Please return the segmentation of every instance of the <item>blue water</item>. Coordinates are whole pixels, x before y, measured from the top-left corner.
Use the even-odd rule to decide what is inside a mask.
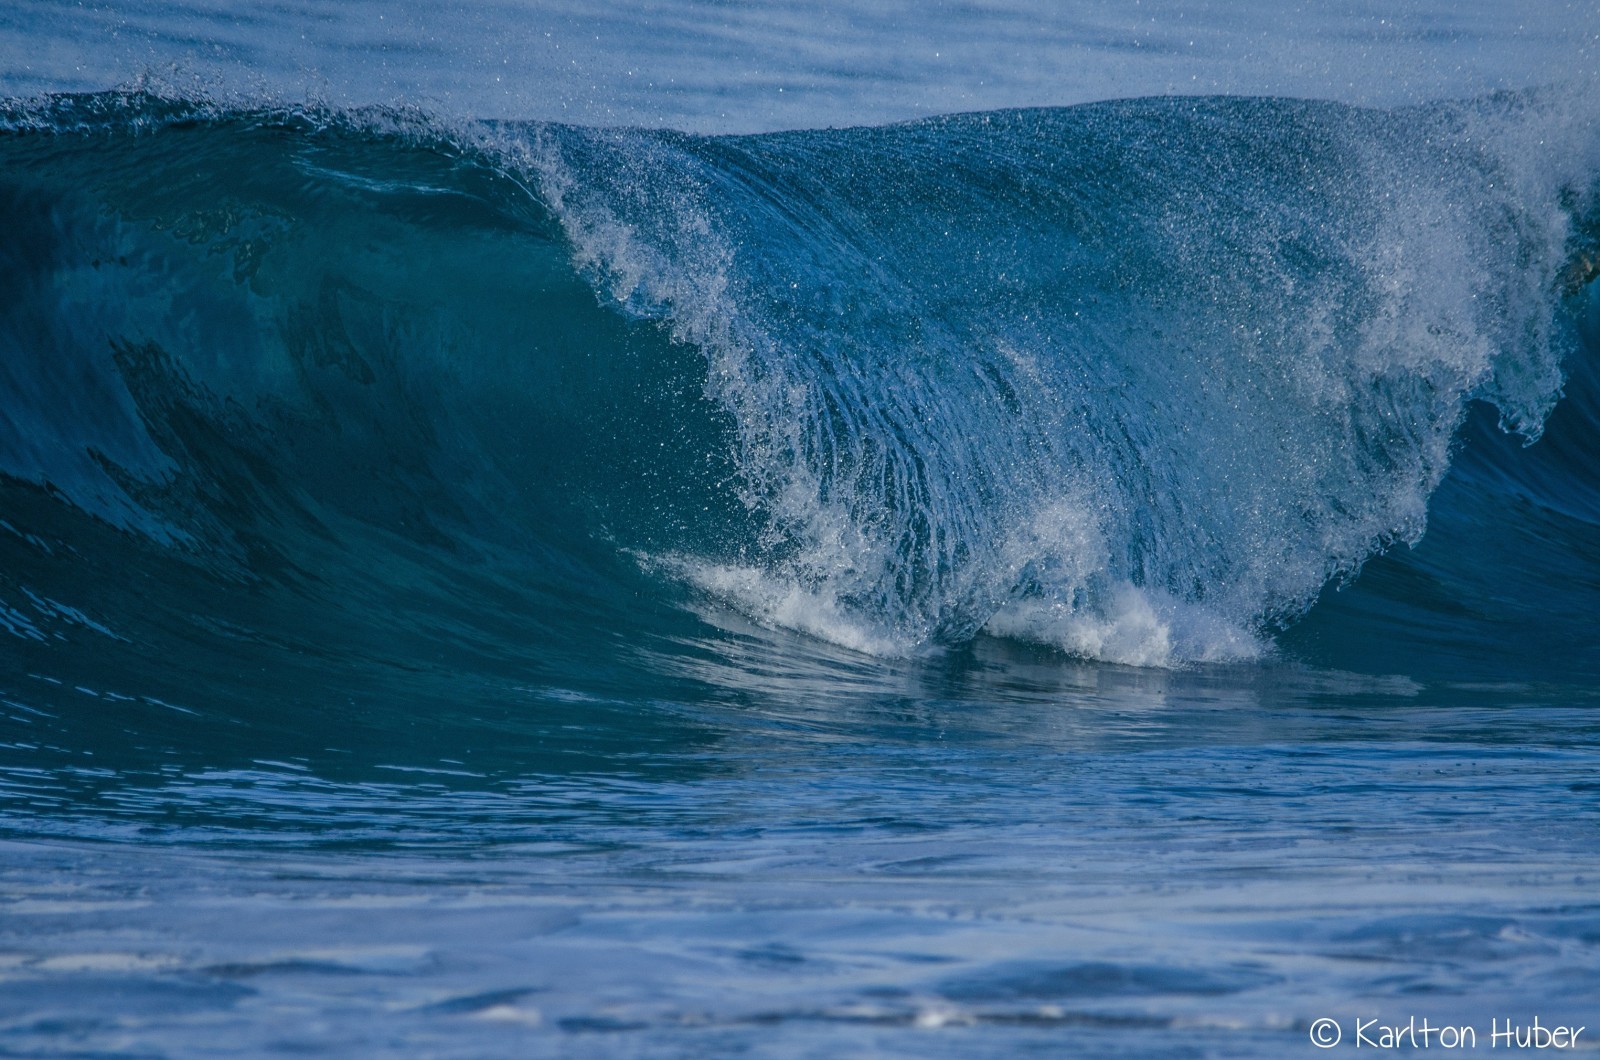
[[[945,6],[918,20],[891,6],[836,7],[809,19],[777,5],[282,6],[18,4],[0,21],[0,542],[0,1052],[6,1055],[1303,1056],[1327,1018],[1353,1050],[1359,1021],[1458,1027],[1600,1025],[1600,197],[1595,10],[1276,8]]]

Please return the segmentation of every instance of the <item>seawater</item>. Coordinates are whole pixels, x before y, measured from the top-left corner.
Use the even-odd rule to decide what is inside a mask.
[[[1600,1022],[1596,604],[1600,602],[1600,137],[1594,91],[1595,11],[1463,9],[1100,8],[1070,18],[1036,6],[836,7],[811,20],[774,5],[484,6],[451,15],[399,4],[245,10],[208,3],[82,8],[27,2],[0,23],[0,881],[0,1050],[21,1055],[1048,1055],[1285,1057],[1379,1026],[1563,1026]]]

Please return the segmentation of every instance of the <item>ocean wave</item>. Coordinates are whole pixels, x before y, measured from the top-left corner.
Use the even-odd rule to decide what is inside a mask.
[[[120,94],[11,103],[0,116],[0,345],[1,639],[14,646],[141,627],[156,612],[195,635],[294,645],[310,601],[338,611],[338,636],[399,657],[393,616],[416,612],[480,652],[497,637],[578,659],[602,642],[664,636],[702,599],[873,655],[917,655],[987,635],[1035,641],[1075,655],[1144,667],[1261,659],[1316,602],[1371,633],[1375,620],[1327,598],[1375,556],[1491,510],[1564,550],[1528,559],[1593,586],[1595,355],[1596,142],[1586,100],[1550,92],[1384,112],[1299,100],[1169,98],[955,116],[884,127],[725,137],[539,124],[438,125],[422,114],[268,109]],[[108,568],[159,578],[146,606],[102,587]],[[1555,531],[1500,506],[1512,495],[1563,521]],[[1438,566],[1477,569],[1469,534]],[[1444,603],[1423,623],[1436,631],[1455,619]]]

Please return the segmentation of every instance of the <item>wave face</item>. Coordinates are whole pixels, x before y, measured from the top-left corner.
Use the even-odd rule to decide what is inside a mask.
[[[1584,256],[1594,235],[1596,139],[1583,102],[1548,94],[1385,112],[1286,99],[1158,99],[956,116],[893,126],[724,138],[527,123],[440,128],[417,114],[252,110],[144,96],[97,95],[14,105],[0,119],[0,512],[0,632],[24,669],[73,677],[72,666],[160,670],[150,645],[214,645],[191,665],[237,696],[236,645],[292,659],[339,651],[609,679],[604,666],[693,633],[721,608],[876,654],[902,655],[991,635],[1037,642],[1090,658],[1145,665],[1258,658],[1320,599],[1313,620],[1281,637],[1296,652],[1360,643],[1398,623],[1416,645],[1459,642],[1465,593],[1518,597],[1510,577],[1473,589],[1469,575],[1513,552],[1579,614],[1591,613],[1596,575],[1595,306]],[[1420,542],[1442,482],[1448,545],[1388,556],[1377,593],[1327,594],[1392,545]],[[1441,588],[1436,606],[1382,588],[1420,580]],[[62,643],[94,646],[68,667]]]

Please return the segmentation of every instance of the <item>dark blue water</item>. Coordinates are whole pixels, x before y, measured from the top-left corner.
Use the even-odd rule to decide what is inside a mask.
[[[1373,108],[1321,99],[1173,96],[968,113],[893,124],[725,136],[460,114],[457,107],[287,104],[146,83],[141,90],[18,95],[0,117],[0,1052],[20,1055],[965,1055],[1312,1056],[1315,1020],[1334,1019],[1349,1050],[1359,1020],[1472,1027],[1488,1049],[1491,1019],[1578,1027],[1600,1019],[1599,787],[1600,571],[1600,146],[1590,94],[1577,83]],[[54,16],[31,14],[33,41],[52,40]]]

